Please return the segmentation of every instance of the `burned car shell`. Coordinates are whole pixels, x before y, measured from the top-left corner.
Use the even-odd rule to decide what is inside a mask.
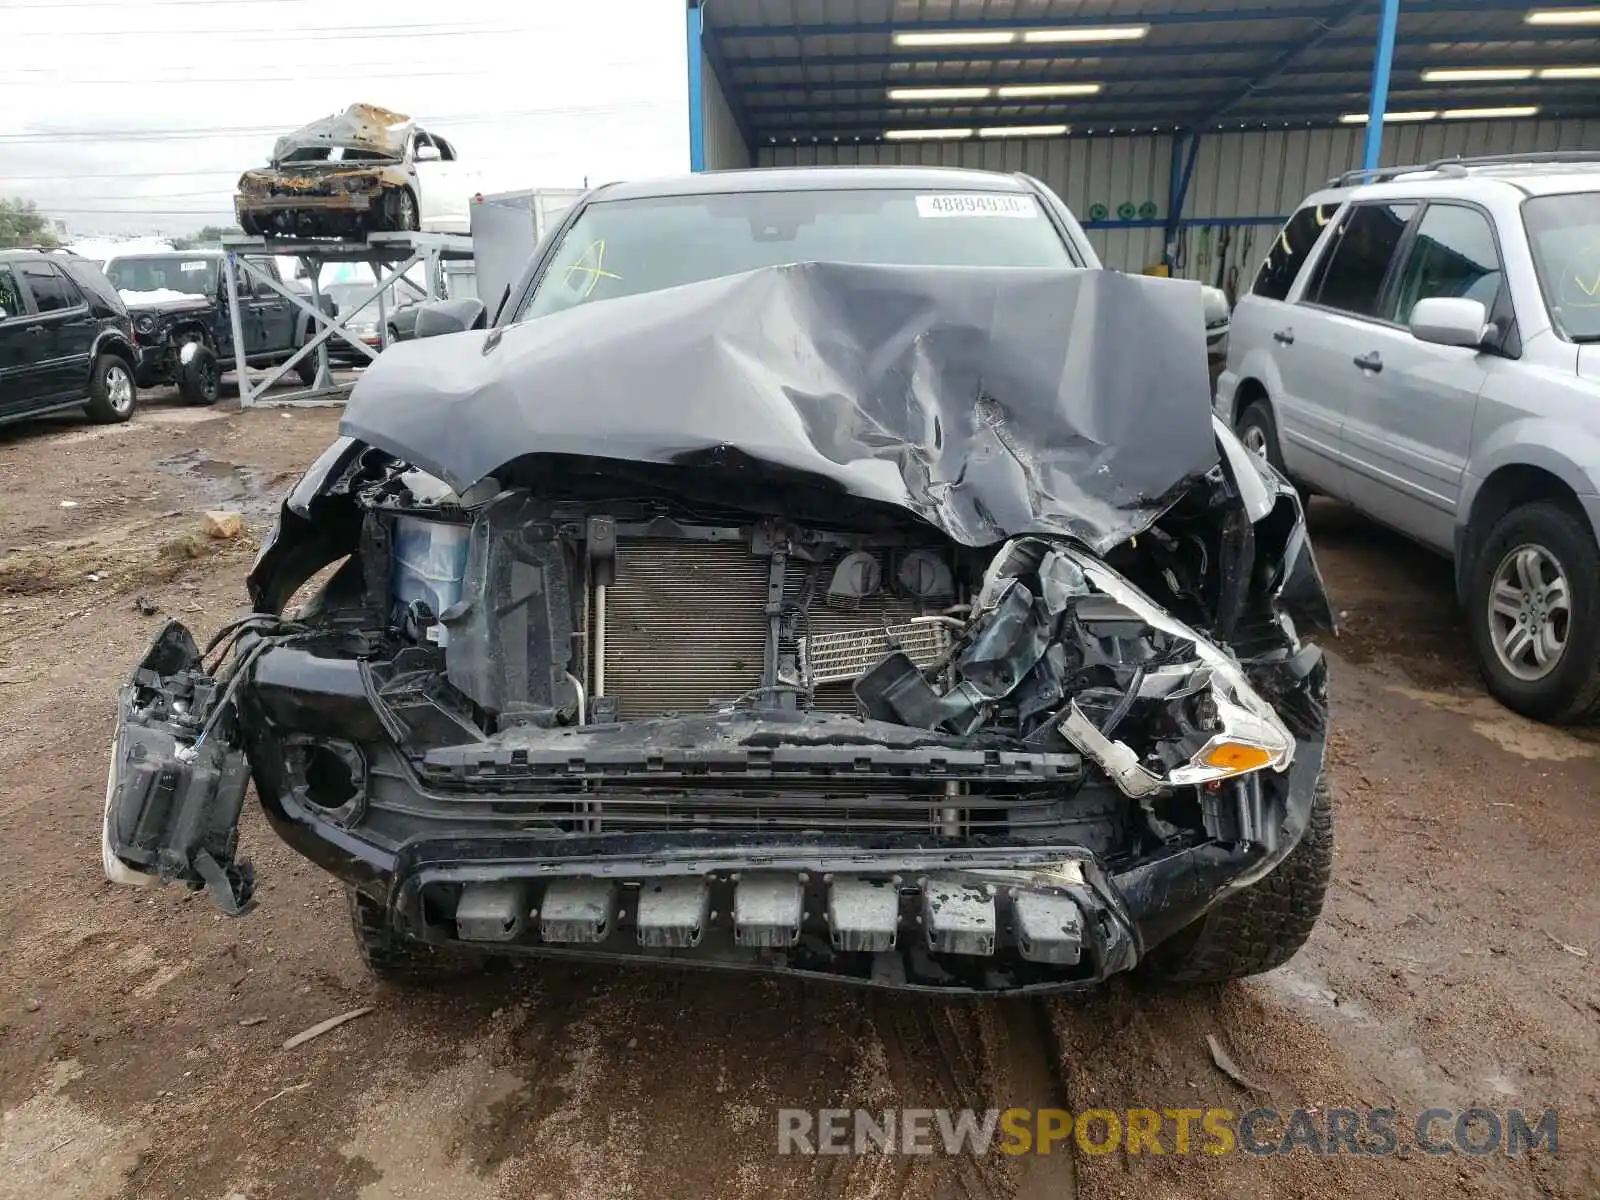
[[[232,673],[212,676],[195,652],[175,666],[171,631],[124,696],[124,751],[108,795],[107,860],[210,886],[231,910],[245,907],[251,888],[227,841],[234,763],[162,755],[187,713],[209,712],[194,746],[232,737],[281,836],[381,906],[398,929],[422,941],[774,971],[936,991],[1021,992],[1086,986],[1129,968],[1216,902],[1281,864],[1305,832],[1323,759],[1325,668],[1295,629],[1332,625],[1293,491],[1258,467],[1208,413],[1198,289],[1109,273],[807,265],[751,272],[389,352],[356,387],[338,441],[295,488],[249,579],[256,614],[240,626]],[[390,584],[415,519],[453,525],[466,546],[459,596],[399,606]],[[1197,748],[1229,730],[1231,706],[1264,768],[1208,779]],[[273,617],[304,578],[347,554],[348,564],[292,624]],[[1156,584],[1204,615],[1209,637],[1168,614],[1144,589]],[[1133,788],[1119,746],[1157,786]],[[642,642],[633,627],[683,602]],[[164,803],[143,762],[167,770]]]
[[[465,232],[465,201],[471,188],[458,186],[460,214],[435,212],[440,200],[426,187],[412,154],[414,139],[435,140],[418,129],[411,117],[369,104],[354,104],[341,113],[310,124],[277,140],[269,166],[244,172],[237,183],[235,214],[246,234],[359,237],[374,231],[400,231],[429,228],[447,232]]]

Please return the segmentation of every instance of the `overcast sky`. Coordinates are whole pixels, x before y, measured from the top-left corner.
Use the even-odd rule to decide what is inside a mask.
[[[455,142],[460,157],[482,166],[490,191],[682,172],[688,165],[683,5],[669,0],[531,0],[461,4],[418,0],[0,0],[0,195],[33,198],[47,214],[67,221],[73,233],[186,233],[208,223],[232,222],[232,192],[240,171],[266,162],[275,136],[362,100],[410,114]]]

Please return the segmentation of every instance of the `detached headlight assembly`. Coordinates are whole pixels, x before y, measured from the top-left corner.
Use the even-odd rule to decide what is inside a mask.
[[[1173,664],[1145,680],[1137,695],[1167,706],[1170,735],[1160,753],[1152,746],[1143,753],[1099,729],[1074,699],[1058,725],[1069,742],[1101,766],[1122,791],[1135,798],[1178,787],[1201,786],[1262,770],[1286,770],[1293,761],[1294,739],[1271,705],[1253,689],[1236,661],[1195,631],[1170,616],[1115,573],[1091,558],[1076,558],[1095,590],[1108,594],[1150,626],[1194,645],[1194,659],[1187,664]]]

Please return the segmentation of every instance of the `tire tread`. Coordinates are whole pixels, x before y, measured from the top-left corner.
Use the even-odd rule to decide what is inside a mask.
[[[393,928],[382,906],[353,888],[346,888],[352,930],[362,959],[371,974],[380,981],[405,986],[427,986],[442,982],[461,974],[472,965],[469,956],[405,937]]]
[[[130,418],[137,404],[137,390],[135,385],[134,405],[126,414],[119,414],[111,406],[110,399],[105,389],[104,374],[111,363],[120,366],[128,373],[131,383],[134,373],[133,368],[119,355],[105,351],[96,358],[91,370],[88,401],[84,407],[91,419],[97,423],[108,424],[125,422]]]
[[[1148,961],[1150,974],[1166,982],[1185,983],[1223,982],[1266,972],[1286,963],[1303,947],[1320,916],[1331,876],[1334,840],[1331,791],[1324,776],[1317,783],[1306,831],[1292,853],[1263,880],[1214,904],[1193,930],[1179,934],[1174,942],[1157,948]]]

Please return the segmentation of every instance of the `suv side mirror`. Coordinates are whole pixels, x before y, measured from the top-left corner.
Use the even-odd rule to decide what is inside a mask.
[[[454,300],[441,300],[422,303],[418,309],[414,335],[417,339],[481,328],[486,324],[486,310],[482,302],[474,298],[463,298]]]
[[[1412,309],[1409,327],[1412,335],[1420,341],[1432,344],[1476,349],[1481,346],[1492,331],[1489,325],[1487,311],[1482,302],[1464,298],[1434,297],[1418,301]]]
[[[1228,322],[1230,318],[1230,310],[1227,294],[1220,289],[1212,286],[1202,285],[1204,318],[1207,328]]]
[[[437,146],[429,144],[417,146],[415,150],[415,161],[439,161],[442,156]]]

